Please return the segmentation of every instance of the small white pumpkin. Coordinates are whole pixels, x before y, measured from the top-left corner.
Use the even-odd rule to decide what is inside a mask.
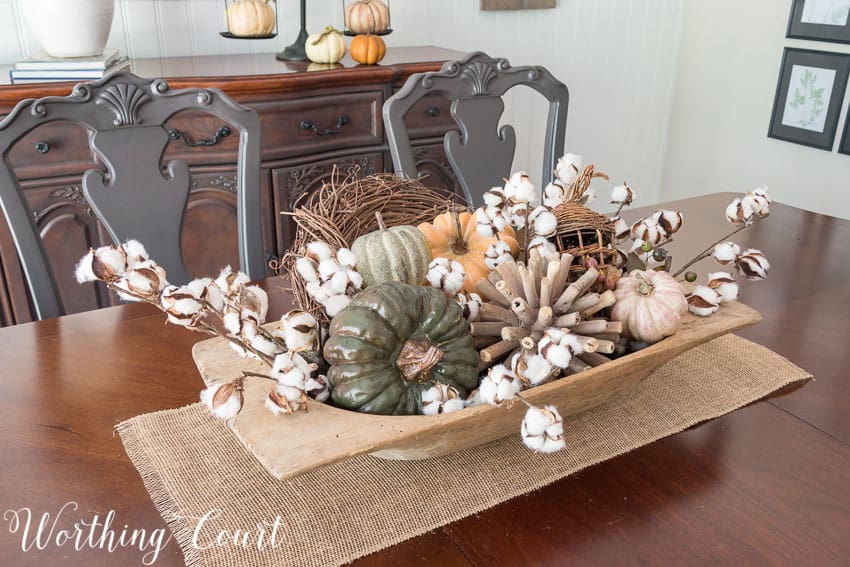
[[[613,307],[611,317],[615,321],[622,321],[626,332],[631,338],[648,343],[654,343],[675,333],[679,328],[681,316],[687,312],[688,306],[684,291],[679,283],[665,271],[652,271],[632,270],[628,275],[618,280],[615,292],[616,302]]]
[[[345,8],[345,17],[346,27],[351,31],[357,34],[368,34],[379,33],[387,30],[390,24],[389,9],[387,5],[380,0],[358,0],[349,4]]]
[[[315,63],[331,64],[336,63],[342,59],[346,52],[346,46],[343,34],[332,26],[325,26],[323,32],[309,35],[306,41],[305,48],[306,53],[309,60]]]
[[[275,28],[276,22],[276,16],[274,8],[270,5],[270,0],[237,0],[228,6],[226,14],[228,29],[234,36],[245,37],[257,37],[271,34]]]

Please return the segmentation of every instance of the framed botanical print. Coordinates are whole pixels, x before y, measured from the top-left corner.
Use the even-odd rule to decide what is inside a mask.
[[[850,155],[850,105],[848,105],[848,112],[845,121],[844,129],[842,137],[841,142],[838,149],[839,153],[846,154]]]
[[[785,48],[777,86],[768,135],[775,138],[823,149],[832,149],[850,69],[850,54],[817,51],[791,48]]]
[[[786,37],[793,38],[844,43],[850,43],[850,0],[793,0]]]

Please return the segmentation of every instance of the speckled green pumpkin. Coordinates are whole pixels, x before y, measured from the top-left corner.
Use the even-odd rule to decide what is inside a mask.
[[[324,357],[331,366],[327,375],[333,387],[332,398],[337,406],[366,413],[403,415],[421,413],[421,392],[438,382],[454,386],[464,398],[477,384],[479,354],[474,348],[468,325],[458,304],[439,290],[396,282],[388,282],[362,291],[330,322],[330,338],[325,342]],[[404,347],[410,341],[435,347],[441,351],[441,358],[426,372],[413,380],[406,378],[396,363]]]
[[[397,226],[372,232],[359,237],[353,242],[352,251],[355,255],[357,270],[361,275],[367,288],[385,282],[395,281],[416,285],[424,282],[431,259],[430,247],[421,232],[413,226]]]

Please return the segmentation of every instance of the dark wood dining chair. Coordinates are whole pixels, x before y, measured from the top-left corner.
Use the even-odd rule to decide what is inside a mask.
[[[542,66],[511,67],[507,60],[493,58],[481,52],[474,52],[459,60],[445,63],[440,71],[412,74],[401,89],[387,100],[383,107],[383,116],[396,175],[412,178],[419,177],[404,116],[413,105],[427,95],[439,95],[451,100],[451,115],[459,129],[447,132],[443,139],[445,154],[469,203],[480,204],[483,193],[509,176],[516,145],[515,131],[511,125],[497,126],[505,108],[502,96],[511,88],[523,85],[535,90],[545,97],[549,102],[541,182],[545,185],[552,180],[555,162],[563,153],[569,93],[567,87]]]
[[[189,168],[185,161],[175,160],[162,164],[162,156],[175,131],[166,130],[164,123],[179,111],[193,109],[217,116],[239,132],[237,176],[237,206],[238,248],[241,267],[253,280],[266,276],[266,263],[260,224],[260,119],[254,111],[238,104],[217,89],[191,89],[171,90],[163,79],[144,79],[127,72],[120,72],[98,81],[76,85],[69,96],[22,100],[0,123],[0,151],[3,159],[0,168],[0,205],[11,233],[30,293],[36,318],[43,319],[63,314],[62,301],[35,222],[9,158],[10,151],[21,138],[39,126],[56,121],[65,121],[80,124],[88,131],[89,146],[103,167],[84,171],[82,178],[82,195],[115,244],[134,238],[143,242],[152,258],[166,268],[170,282],[180,284],[190,279],[181,254],[181,226],[190,188]]]

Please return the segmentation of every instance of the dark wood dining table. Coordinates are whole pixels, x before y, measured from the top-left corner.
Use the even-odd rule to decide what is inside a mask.
[[[769,347],[815,375],[813,380],[714,420],[584,470],[551,485],[357,561],[355,565],[633,565],[731,564],[850,565],[850,290],[850,221],[773,203],[770,217],[734,238],[743,246],[763,249],[772,264],[766,281],[741,283],[740,299],[762,312],[763,322],[738,334]],[[0,509],[56,514],[70,501],[78,507],[66,517],[85,518],[114,511],[113,525],[152,530],[165,526],[112,426],[142,413],[182,406],[197,401],[202,382],[191,359],[191,344],[205,337],[165,324],[163,315],[149,305],[132,304],[0,329]],[[0,527],[0,565],[140,565],[144,554],[135,547],[120,547],[113,552],[51,543],[23,551],[21,533],[12,534],[8,513]],[[722,213],[734,194],[724,193],[667,203],[662,206],[683,211],[686,225],[670,247],[675,267],[732,228]],[[281,314],[291,303],[280,278],[271,278],[262,283],[272,294],[272,313]],[[155,565],[182,565],[182,553],[172,540]],[[708,259],[698,266],[704,272],[718,269]],[[644,210],[626,211],[626,219],[637,219]]]

